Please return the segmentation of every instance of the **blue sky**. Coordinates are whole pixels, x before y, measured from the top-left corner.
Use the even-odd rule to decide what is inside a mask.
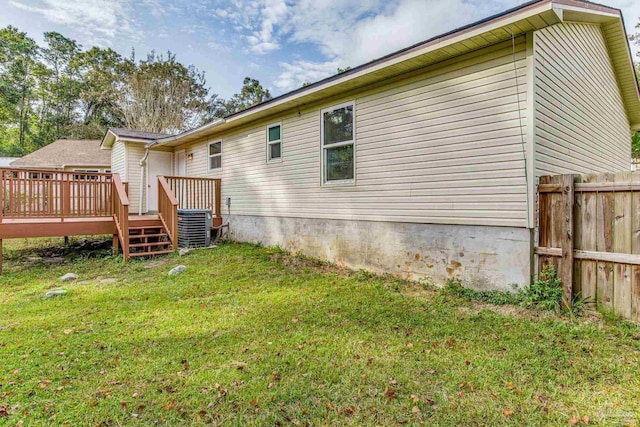
[[[227,97],[238,91],[245,76],[257,78],[276,95],[296,88],[306,81],[315,81],[334,73],[338,67],[355,66],[425,39],[523,3],[517,0],[248,0],[0,0],[0,27],[14,25],[40,42],[43,32],[55,30],[76,40],[86,48],[94,45],[110,47],[128,57],[133,47],[140,58],[153,49],[160,53],[170,50],[185,64],[192,64],[204,71],[212,92]],[[640,15],[640,0],[600,0],[607,5],[623,9],[628,31],[632,31]]]

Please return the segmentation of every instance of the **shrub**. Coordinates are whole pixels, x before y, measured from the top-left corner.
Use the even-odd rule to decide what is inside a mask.
[[[515,293],[500,291],[489,291],[481,292],[466,288],[457,280],[449,279],[446,284],[445,292],[461,297],[493,304],[497,305],[514,304],[518,304],[528,308],[536,308],[549,311],[567,311],[573,314],[577,314],[581,313],[586,302],[578,296],[575,296],[570,309],[563,303],[563,290],[561,285],[561,281],[557,276],[554,266],[545,266],[538,280],[531,285],[526,287]]]
[[[557,276],[555,267],[548,265],[543,268],[538,280],[529,286],[525,287],[521,292],[521,305],[528,307],[536,307],[544,310],[557,311],[560,309],[563,295],[561,281]]]

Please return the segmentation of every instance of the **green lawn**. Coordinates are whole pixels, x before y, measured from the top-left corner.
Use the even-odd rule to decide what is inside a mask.
[[[106,250],[78,252],[50,264],[38,257],[56,251],[46,245],[60,245],[60,240],[5,241],[5,274],[0,280],[0,425],[197,425],[523,425],[633,425],[640,422],[640,332],[634,325],[586,318],[570,319],[517,308],[482,305],[415,284],[343,270],[250,245],[231,244],[153,261],[136,261],[123,265]],[[68,271],[81,275],[78,282],[64,285],[56,279]],[[168,277],[167,271],[180,263],[188,267],[183,275]],[[63,287],[69,294],[44,300],[46,291]]]

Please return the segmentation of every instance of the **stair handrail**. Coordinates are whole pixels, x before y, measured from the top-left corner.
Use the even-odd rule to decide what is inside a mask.
[[[118,236],[122,249],[124,262],[129,261],[129,226],[128,222],[129,218],[129,204],[130,204],[125,187],[117,173],[112,174],[112,209],[114,221],[117,229]]]
[[[158,215],[166,229],[174,251],[177,250],[178,242],[178,202],[165,177],[158,175]]]

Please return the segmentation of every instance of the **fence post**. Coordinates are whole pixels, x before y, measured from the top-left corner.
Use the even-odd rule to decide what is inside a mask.
[[[573,219],[574,197],[574,174],[562,175],[562,230],[561,237],[562,259],[560,267],[560,277],[563,289],[563,299],[568,308],[571,306],[573,297],[573,266],[574,242]]]

